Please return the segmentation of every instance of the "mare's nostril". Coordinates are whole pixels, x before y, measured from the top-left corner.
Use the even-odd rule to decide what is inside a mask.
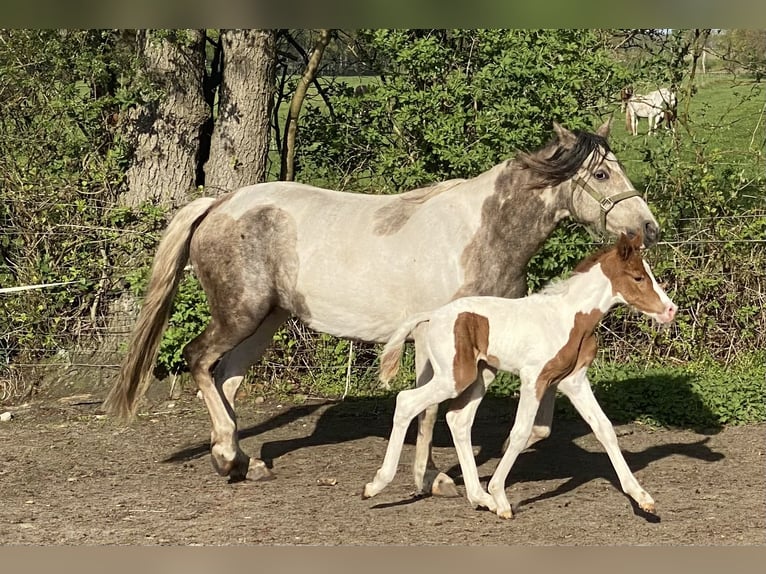
[[[657,243],[659,235],[659,230],[658,226],[655,222],[651,221],[646,221],[644,225],[644,244],[646,247],[650,247]]]

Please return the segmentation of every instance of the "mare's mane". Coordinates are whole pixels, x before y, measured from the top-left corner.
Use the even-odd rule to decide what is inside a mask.
[[[516,157],[522,168],[530,171],[533,176],[532,180],[529,184],[529,188],[538,187],[555,186],[573,177],[589,156],[593,154],[589,167],[593,167],[602,160],[610,153],[611,149],[605,138],[593,133],[575,130],[576,141],[571,147],[563,145],[556,137],[538,151],[532,152],[519,152]]]

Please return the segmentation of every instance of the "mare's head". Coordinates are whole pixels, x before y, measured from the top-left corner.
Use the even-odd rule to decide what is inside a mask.
[[[623,233],[615,245],[588,258],[579,264],[575,271],[584,271],[598,263],[602,272],[611,282],[613,294],[619,302],[623,302],[662,323],[669,323],[674,319],[677,308],[656,280],[648,264],[642,257],[643,245],[640,235],[630,237]]]
[[[568,191],[567,210],[572,218],[585,225],[594,233],[618,236],[623,233],[642,236],[646,247],[654,245],[659,237],[659,226],[645,201],[633,186],[620,163],[611,150],[607,141],[611,121],[607,121],[594,133],[578,131],[574,133],[554,122],[554,129],[557,137],[545,147],[537,152],[520,155],[521,163],[533,173],[533,185],[544,186],[556,186],[565,184]]]

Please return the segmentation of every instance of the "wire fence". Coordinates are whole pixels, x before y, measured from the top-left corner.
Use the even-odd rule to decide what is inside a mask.
[[[678,313],[685,317],[659,335],[644,321],[643,329],[635,329],[643,320],[629,313],[619,313],[603,323],[601,356],[611,360],[629,360],[647,357],[647,346],[653,347],[653,356],[680,363],[678,346],[684,337],[708,341],[718,358],[727,362],[743,347],[766,347],[766,237],[742,237],[741,232],[717,237],[711,230],[711,217],[679,219],[676,231],[647,254],[647,259],[670,280],[669,293],[687,303]],[[76,280],[0,287],[0,304],[6,305],[13,298],[36,297],[37,308],[45,308],[47,299],[66,289],[98,289],[100,293],[86,292],[91,300],[102,302],[101,309],[77,317],[61,318],[57,328],[51,328],[50,317],[42,315],[0,324],[0,399],[5,400],[37,384],[72,384],[86,380],[95,385],[109,385],[115,378],[137,310],[136,303],[121,279],[135,268],[128,265],[105,265],[92,277],[82,277]],[[375,387],[377,346],[358,342],[351,343],[314,333],[294,319],[287,324],[287,335],[279,337],[295,340],[288,353],[282,345],[267,352],[254,368],[253,379],[293,391],[316,394],[334,383],[345,382],[345,390]],[[760,229],[766,229],[766,208],[714,218],[717,229],[764,221]],[[87,232],[115,237],[131,231],[107,227],[92,227]],[[701,282],[718,290],[718,296],[689,293]],[[72,232],[71,225],[53,225],[41,235]],[[67,267],[57,270],[63,275],[78,271]],[[19,230],[0,229],[1,234],[11,234]],[[709,331],[703,338],[698,335],[701,329]],[[690,285],[689,274],[697,273]],[[749,314],[742,314],[745,307],[751,310]]]

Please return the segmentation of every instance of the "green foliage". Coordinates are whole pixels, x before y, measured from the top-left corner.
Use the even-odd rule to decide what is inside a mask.
[[[742,424],[766,420],[766,354],[755,352],[740,356],[727,367],[707,356],[681,367],[650,366],[635,364],[608,364],[593,369],[592,379],[595,393],[605,412],[616,421],[630,421],[637,420],[663,426],[714,427],[726,424]]]
[[[670,295],[681,308],[675,322],[668,331],[659,332],[650,322],[638,320],[623,308],[607,317],[605,346],[611,349],[613,359],[626,360],[641,354],[646,361],[661,361],[668,356],[680,361],[697,360],[709,355],[726,364],[738,353],[766,348],[766,318],[763,286],[766,281],[766,175],[763,170],[763,128],[758,127],[756,120],[763,107],[763,86],[751,82],[732,87],[731,82],[705,81],[691,101],[680,101],[679,109],[689,109],[686,125],[680,125],[675,138],[669,132],[642,138],[628,137],[621,125],[614,130],[615,147],[637,187],[645,189],[650,205],[660,222],[664,242],[646,254],[656,275],[668,283]]]
[[[335,187],[370,188],[386,192],[406,190],[452,177],[472,177],[516,153],[517,149],[537,148],[550,137],[552,120],[558,120],[572,128],[591,128],[592,119],[623,83],[622,70],[609,55],[594,32],[579,30],[453,30],[447,31],[375,30],[361,32],[359,37],[374,55],[374,66],[380,70],[380,77],[363,96],[357,96],[347,83],[334,81],[324,88],[328,98],[319,105],[308,102],[302,121],[298,158],[301,178]],[[599,82],[587,81],[596,76]]]
[[[607,415],[613,423],[642,422],[657,426],[694,428],[700,430],[712,429],[727,424],[744,424],[766,421],[766,353],[762,351],[743,354],[726,367],[708,355],[681,366],[672,366],[631,362],[624,363],[596,361],[589,371],[589,376],[596,398]],[[489,389],[492,396],[518,397],[519,379],[504,372]],[[575,409],[562,394],[556,399],[556,417],[579,418]]]
[[[158,353],[155,370],[155,375],[159,378],[163,378],[171,374],[175,374],[188,370],[182,354],[184,347],[193,339],[202,332],[209,321],[210,315],[206,297],[197,279],[191,275],[186,275],[179,285],[170,316],[168,326],[164,334]]]
[[[115,31],[56,31],[0,30],[0,144],[4,150],[0,157],[0,281],[3,286],[72,282],[64,287],[30,291],[4,297],[0,315],[0,323],[6,326],[0,340],[0,357],[4,363],[10,360],[25,362],[66,346],[71,339],[96,326],[108,297],[107,291],[120,279],[110,273],[118,258],[117,247],[122,239],[120,224],[126,221],[114,208],[117,189],[123,181],[129,152],[115,130],[118,116],[130,100],[129,80],[134,64],[133,54]],[[140,233],[152,227],[153,220],[138,213],[135,219],[139,250],[144,246]]]

